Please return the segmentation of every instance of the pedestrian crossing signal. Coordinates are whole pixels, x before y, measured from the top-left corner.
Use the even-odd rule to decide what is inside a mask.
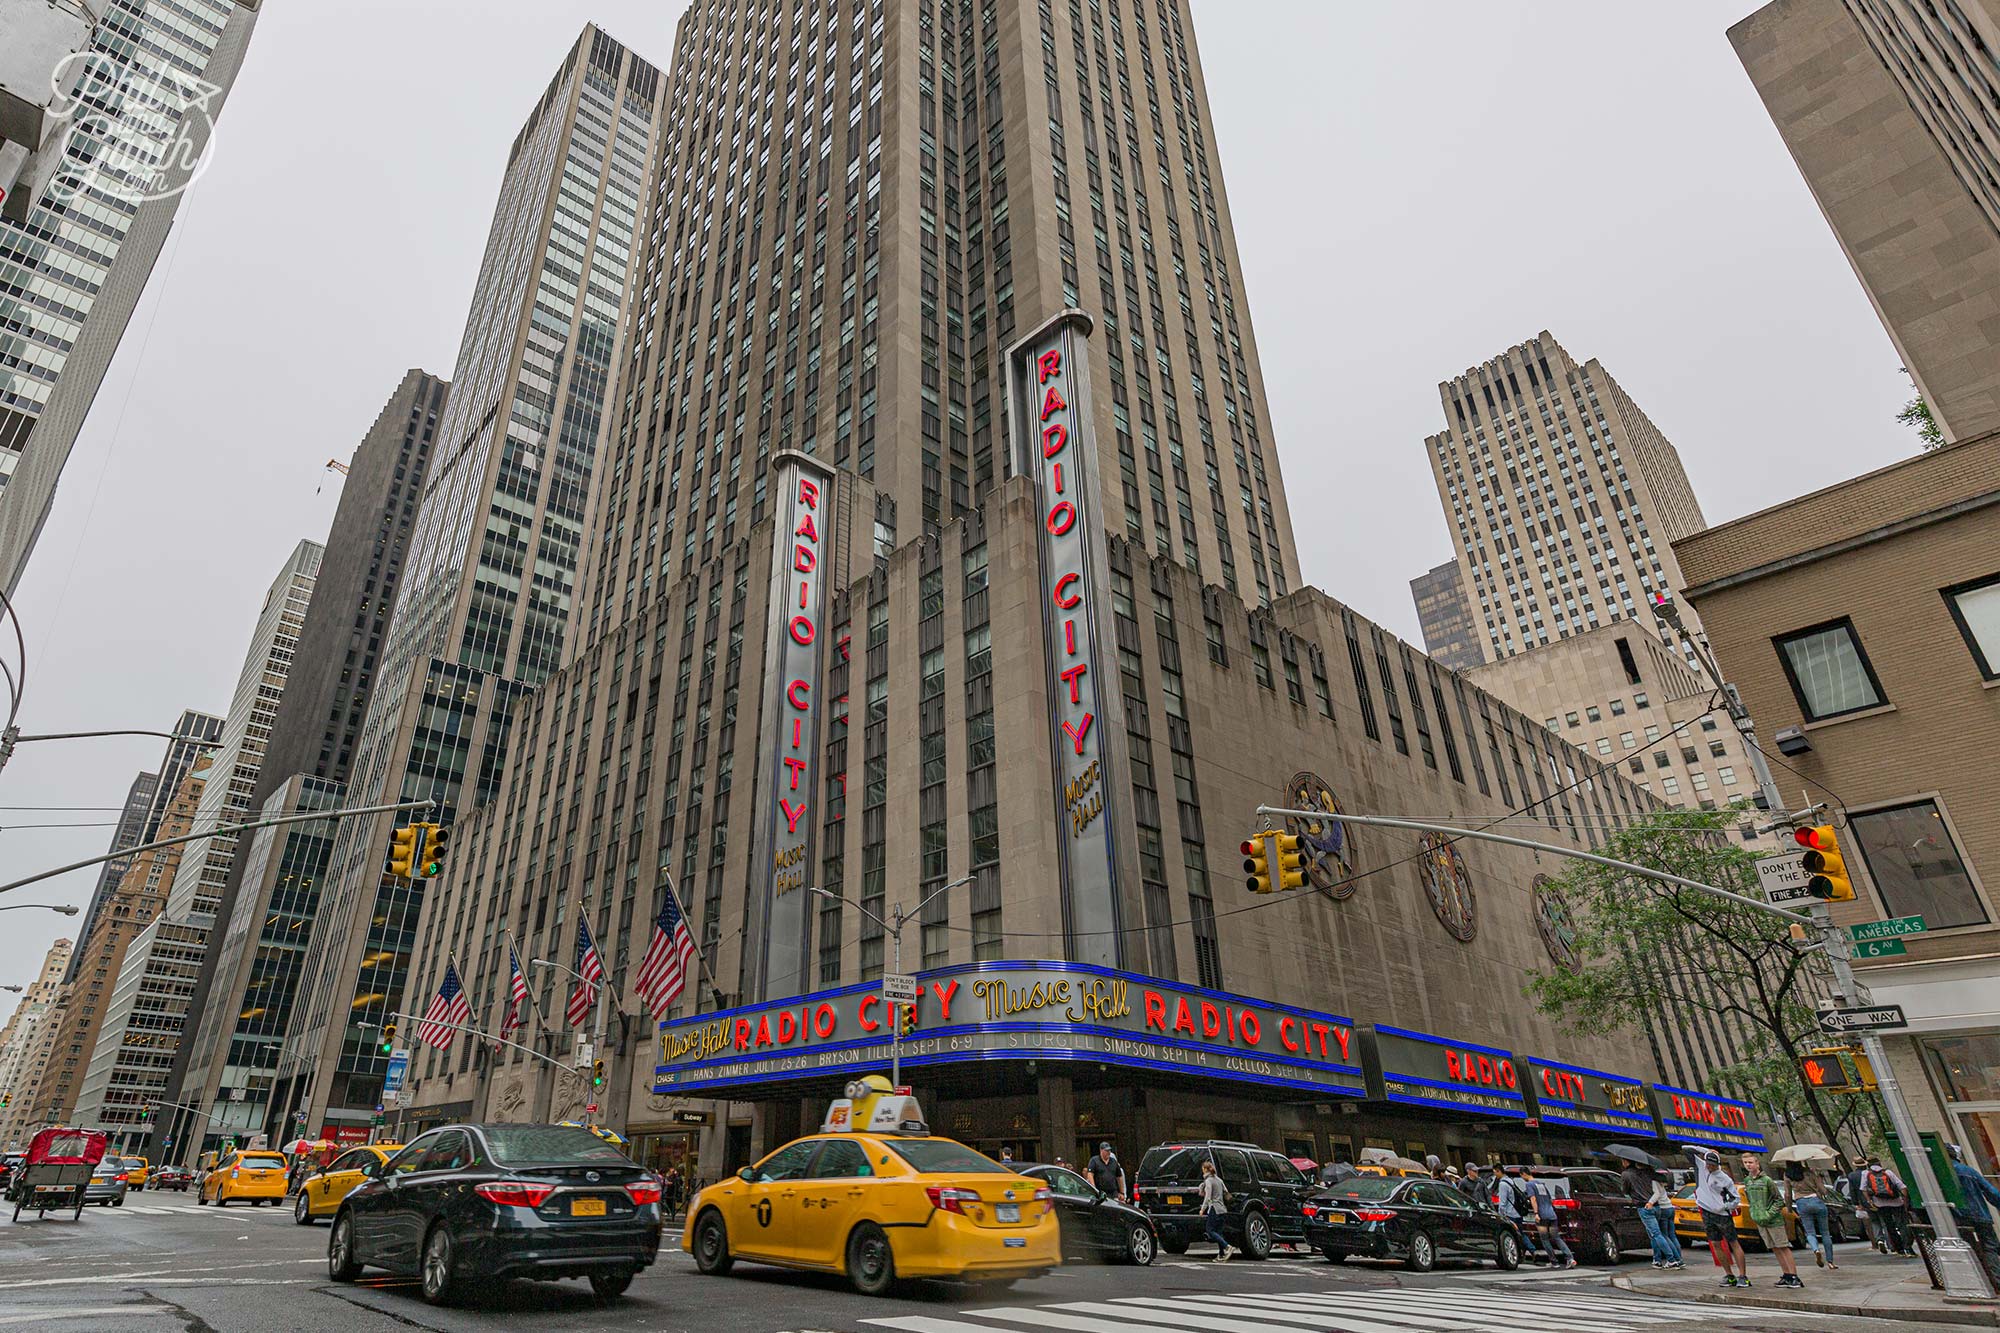
[[[1808,877],[1807,887],[1812,896],[1823,901],[1850,901],[1856,897],[1854,887],[1849,879],[1833,825],[1797,829],[1794,835],[1797,842],[1807,849],[1800,864]]]
[[[1799,1069],[1802,1077],[1807,1085],[1817,1091],[1846,1093],[1858,1090],[1846,1072],[1839,1049],[1820,1049],[1800,1058]]]
[[[411,877],[419,854],[423,825],[413,824],[396,829],[393,833],[390,848],[388,869],[391,874],[405,878]]]

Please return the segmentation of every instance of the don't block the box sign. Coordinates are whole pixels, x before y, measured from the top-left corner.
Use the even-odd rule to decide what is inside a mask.
[[[1096,515],[1097,481],[1086,342],[1092,326],[1088,316],[1072,309],[1014,345],[1009,362],[1011,425],[1017,470],[1036,479],[1040,585],[1052,746],[1052,831],[1057,843],[1068,954],[1074,960],[1115,967],[1121,959],[1121,911],[1113,811],[1116,801],[1117,685],[1105,682],[1099,623],[1108,594],[1104,536]]]

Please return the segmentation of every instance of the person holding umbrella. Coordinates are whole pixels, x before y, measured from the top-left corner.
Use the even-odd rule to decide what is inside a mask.
[[[1772,1164],[1782,1169],[1788,1182],[1793,1206],[1799,1217],[1804,1238],[1816,1264],[1829,1270],[1838,1270],[1833,1254],[1830,1211],[1827,1199],[1831,1190],[1817,1164],[1834,1162],[1837,1156],[1829,1146],[1821,1144],[1796,1144],[1782,1148],[1772,1155]]]
[[[1653,1267],[1661,1269],[1682,1267],[1682,1258],[1679,1243],[1673,1228],[1673,1211],[1670,1193],[1661,1174],[1664,1164],[1651,1154],[1630,1145],[1609,1143],[1602,1152],[1627,1163],[1620,1174],[1625,1191],[1638,1206],[1639,1217],[1647,1233],[1652,1253]]]

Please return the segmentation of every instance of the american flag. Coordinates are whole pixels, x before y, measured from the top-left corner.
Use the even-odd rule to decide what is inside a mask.
[[[525,1026],[524,1005],[529,995],[529,989],[515,952],[511,945],[509,950],[511,970],[508,1004],[503,1020],[500,1036],[503,1040],[511,1038],[514,1032]]]
[[[650,943],[637,977],[637,990],[640,997],[656,1017],[664,1014],[684,988],[687,968],[695,954],[696,946],[686,922],[673,895],[669,894],[655,924]]]
[[[449,963],[439,991],[427,1008],[417,1034],[421,1041],[438,1050],[448,1050],[458,1029],[470,1025],[471,1008],[454,965]]]
[[[605,972],[584,918],[579,916],[577,926],[577,960],[575,970],[578,976],[570,991],[566,1013],[568,1023],[573,1027],[582,1027],[596,1001],[598,985],[604,978]]]

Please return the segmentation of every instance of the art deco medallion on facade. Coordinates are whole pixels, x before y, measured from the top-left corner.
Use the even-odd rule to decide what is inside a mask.
[[[1576,926],[1569,907],[1552,877],[1546,874],[1537,874],[1532,881],[1535,920],[1543,945],[1552,960],[1561,968],[1576,969],[1578,961],[1574,945]]]
[[[1292,816],[1286,818],[1286,830],[1300,838],[1306,879],[1315,889],[1339,901],[1355,893],[1353,847],[1344,822],[1336,819],[1315,820]],[[1312,771],[1301,771],[1292,777],[1282,804],[1296,809],[1319,810],[1336,816],[1343,809],[1327,783]]]
[[[1477,914],[1475,893],[1465,861],[1449,837],[1427,832],[1420,835],[1419,873],[1428,899],[1440,922],[1459,940],[1469,942],[1477,934]]]

